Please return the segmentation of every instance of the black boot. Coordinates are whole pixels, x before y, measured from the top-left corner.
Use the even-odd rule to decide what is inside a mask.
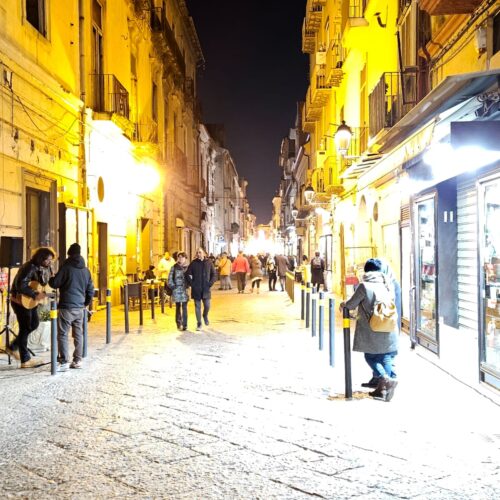
[[[369,391],[369,395],[373,397],[375,399],[385,401],[386,399],[387,392],[386,388],[387,378],[380,378],[377,386],[375,390],[370,392]]]
[[[362,387],[371,388],[376,388],[378,385],[380,378],[380,377],[373,376],[369,382],[363,383],[361,385]]]
[[[388,378],[386,384],[386,392],[385,401],[387,402],[391,401],[392,398],[394,394],[395,389],[398,383],[396,379]]]

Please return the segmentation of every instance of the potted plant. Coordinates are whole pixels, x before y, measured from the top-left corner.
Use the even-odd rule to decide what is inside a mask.
[[[50,348],[51,335],[50,314],[50,310],[47,304],[40,304],[37,311],[40,323],[37,329],[30,334],[28,338],[28,346],[31,350],[38,351],[48,351]]]

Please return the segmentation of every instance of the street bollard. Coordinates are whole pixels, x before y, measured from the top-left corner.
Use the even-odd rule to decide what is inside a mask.
[[[143,326],[143,291],[142,282],[139,282],[139,316],[140,326]]]
[[[125,329],[125,333],[129,333],[130,329],[129,320],[129,294],[128,283],[124,283],[124,311]]]
[[[165,283],[162,283],[159,288],[160,297],[160,301],[161,313],[164,314],[165,312],[164,307],[165,309]]]
[[[329,362],[331,367],[335,367],[334,354],[334,341],[335,319],[335,302],[334,298],[329,298]]]
[[[112,343],[111,342],[111,290],[107,288],[106,293],[106,344]]]
[[[312,337],[316,337],[316,317],[317,307],[316,305],[317,301],[316,296],[317,296],[315,287],[312,291],[311,319],[311,333]]]
[[[307,283],[306,288],[306,301],[305,322],[305,327],[309,329],[310,319],[310,296],[311,292],[310,283]]]
[[[343,309],[343,322],[344,344],[344,354],[345,376],[345,395],[346,399],[352,399],[352,385],[351,362],[351,357],[350,334],[350,317],[349,310],[345,306]]]
[[[155,296],[155,291],[153,286],[152,285],[149,291],[149,292],[151,304],[151,319],[154,320],[155,318],[155,302],[154,304]]]
[[[323,349],[323,345],[324,323],[324,292],[320,292],[319,295],[319,326],[318,330],[319,336],[319,350],[322,351]]]
[[[301,284],[301,320],[304,320],[305,316],[305,285],[303,281]]]
[[[57,336],[57,320],[58,314],[56,301],[51,299],[50,306],[51,332],[51,375],[55,375],[57,372],[57,359],[58,355]]]
[[[88,352],[88,311],[87,307],[84,307],[83,312],[83,338],[82,357],[86,359]]]

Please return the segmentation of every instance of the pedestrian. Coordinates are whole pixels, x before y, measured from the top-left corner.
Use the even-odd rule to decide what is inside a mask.
[[[215,270],[211,260],[206,258],[204,250],[199,248],[196,253],[195,259],[191,262],[186,271],[187,284],[191,287],[191,296],[194,300],[197,323],[197,331],[201,330],[202,326],[202,319],[201,304],[203,301],[203,318],[205,325],[209,326],[209,314],[211,298],[211,288],[215,281]]]
[[[323,285],[323,289],[325,289],[324,276],[325,268],[325,264],[324,260],[320,256],[320,252],[316,251],[314,257],[311,261],[311,280],[312,286],[316,288],[318,292],[320,285]]]
[[[183,252],[178,252],[176,264],[171,268],[168,279],[168,285],[172,293],[172,299],[176,306],[176,322],[178,330],[186,331],[188,318],[187,306],[189,299],[187,288],[188,288],[185,274],[187,269],[187,255]]]
[[[156,278],[155,271],[154,273],[155,267],[154,265],[150,265],[148,269],[144,273],[144,280],[155,280]]]
[[[243,251],[239,251],[238,255],[232,264],[232,272],[236,273],[238,289],[238,293],[242,293],[243,295],[246,285],[246,275],[250,272],[250,268],[249,263],[246,257],[244,256]]]
[[[219,258],[218,268],[220,280],[220,286],[219,290],[232,290],[231,278],[230,278],[232,263],[228,257],[226,252],[222,252],[220,260]]]
[[[49,280],[49,285],[55,289],[59,289],[58,318],[57,322],[58,330],[57,336],[58,344],[58,371],[65,371],[69,368],[78,369],[82,367],[83,344],[83,315],[86,314],[85,308],[90,305],[94,296],[94,287],[90,273],[81,254],[81,246],[77,243],[72,243],[67,252],[68,257],[64,262],[56,275]],[[68,334],[71,327],[74,344],[74,350],[71,364],[69,364],[69,358]]]
[[[288,269],[288,259],[282,254],[275,256],[276,265],[277,269],[277,274],[280,284],[282,293],[284,290],[285,292],[286,273]]]
[[[21,362],[21,368],[30,368],[39,366],[41,364],[32,358],[28,349],[28,337],[30,333],[37,329],[39,325],[39,320],[37,307],[28,308],[23,305],[22,300],[22,296],[30,298],[39,303],[47,297],[45,291],[37,291],[30,287],[30,283],[36,282],[43,286],[47,284],[52,272],[51,265],[55,256],[55,251],[48,247],[39,247],[34,253],[31,259],[22,265],[19,269],[12,284],[11,291],[11,305],[13,310],[16,315],[19,327],[19,331],[16,339],[7,346],[5,350],[10,356]]]
[[[176,262],[175,258],[173,258],[167,250],[159,262],[158,265],[159,278],[164,280],[168,280],[169,274],[171,269]]]
[[[254,287],[258,288],[257,289],[257,294],[261,293],[260,292],[260,283],[262,279],[263,275],[262,268],[262,263],[258,257],[253,257],[250,262],[250,276],[252,284],[251,292],[253,293]]]
[[[307,255],[303,255],[302,258],[302,266],[301,270],[302,274],[302,283],[307,284],[305,283],[309,283],[311,278],[310,265]]]
[[[394,291],[392,285],[381,271],[383,266],[379,259],[368,259],[364,266],[364,273],[362,280],[349,300],[340,304],[341,312],[345,306],[350,310],[358,308],[353,345],[353,350],[364,353],[365,360],[378,380],[376,389],[368,394],[376,399],[388,401],[392,399],[397,382],[392,376],[392,364],[398,348],[399,330],[385,333],[375,332],[370,328],[370,321],[376,301],[386,298],[394,300]]]
[[[269,256],[267,259],[266,268],[268,276],[268,281],[269,291],[276,291],[277,271],[275,260],[273,256]]]
[[[266,274],[266,269],[267,259],[267,255],[266,255],[262,253],[259,256],[258,254],[258,258],[261,263],[261,267],[264,277]]]

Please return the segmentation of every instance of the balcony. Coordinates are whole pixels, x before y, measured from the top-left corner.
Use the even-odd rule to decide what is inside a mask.
[[[314,53],[316,48],[316,31],[308,29],[306,29],[306,23],[304,19],[302,30],[302,53]]]
[[[322,20],[323,12],[323,7],[327,4],[326,0],[308,0],[306,6],[305,27],[307,30],[316,32],[320,29]]]
[[[95,112],[100,113],[116,114],[129,119],[129,94],[125,88],[113,74],[90,74],[91,84],[91,90],[90,95],[91,99],[90,106]]]
[[[173,32],[165,15],[165,13],[162,7],[157,7],[150,10],[150,27],[153,34],[153,38],[160,48],[164,55],[168,63],[178,70],[182,78],[184,78],[186,71],[186,67],[184,57],[180,49]]]
[[[347,14],[349,26],[354,27],[368,26],[368,23],[364,17],[364,13],[366,8],[367,0],[349,0],[348,5],[348,14]]]
[[[149,120],[144,122],[138,123],[135,124],[135,131],[134,138],[137,142],[150,143],[158,143],[158,126],[156,122],[152,120]]]
[[[331,51],[327,54],[326,65],[326,83],[331,87],[339,87],[342,81],[344,74],[342,68],[344,60],[344,51],[339,40],[332,47]]]
[[[385,128],[392,128],[419,100],[419,86],[421,73],[412,68],[403,72],[392,72],[384,73],[372,92],[369,97],[370,128],[370,135],[372,138]]]
[[[419,4],[421,9],[427,12],[431,15],[436,15],[470,14],[481,4],[483,0],[420,0]]]
[[[316,64],[314,67],[312,76],[311,81],[311,92],[310,96],[312,105],[315,107],[321,107],[325,105],[328,101],[330,94],[332,86],[328,82],[326,74],[326,64]]]

